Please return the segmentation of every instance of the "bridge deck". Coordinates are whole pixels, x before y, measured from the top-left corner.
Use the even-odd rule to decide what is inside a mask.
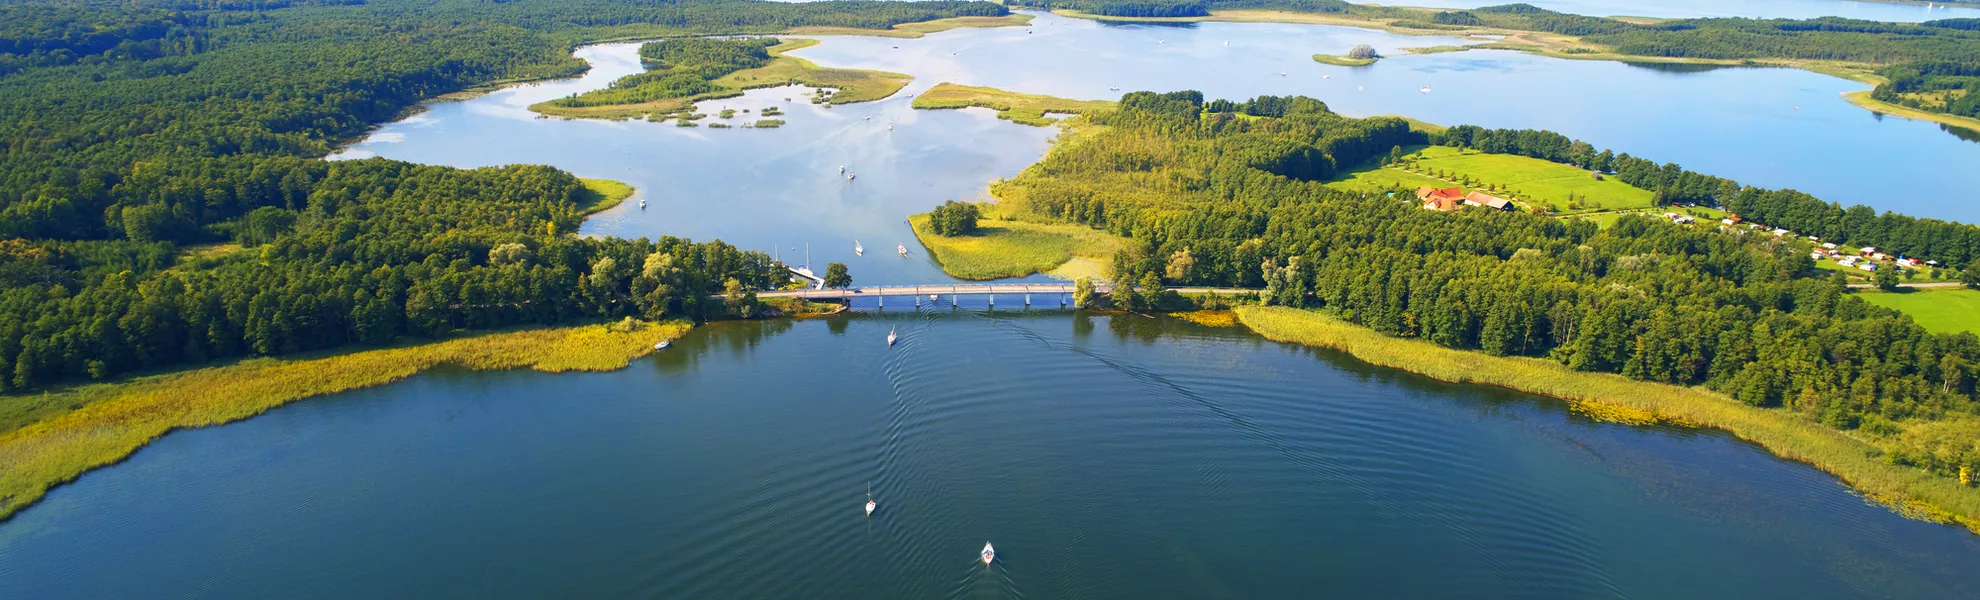
[[[1039,283],[1035,284],[961,284],[894,286],[866,286],[847,289],[812,289],[757,292],[758,298],[801,298],[812,300],[845,299],[869,297],[897,297],[935,295],[940,296],[975,295],[1072,294],[1076,288],[1074,284]],[[1184,294],[1205,294],[1232,295],[1258,292],[1260,290],[1228,288],[1171,288],[1172,291]],[[1109,284],[1095,284],[1095,290],[1102,293],[1110,292],[1113,286]]]

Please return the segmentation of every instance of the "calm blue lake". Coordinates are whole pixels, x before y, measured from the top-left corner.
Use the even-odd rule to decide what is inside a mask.
[[[864,304],[834,319],[712,324],[622,371],[594,374],[436,371],[395,385],[307,400],[237,424],[171,433],[127,460],[62,487],[0,526],[0,598],[255,597],[916,597],[1972,598],[1980,595],[1980,535],[1902,518],[1853,494],[1832,477],[1713,432],[1591,423],[1552,400],[1498,389],[1446,384],[1231,330],[1166,320],[1062,312],[1046,297],[1030,312],[1009,297],[994,312],[977,299],[957,309]],[[1922,192],[1971,170],[1980,148],[1928,125],[1873,117],[1835,97],[1855,84],[1803,72],[1751,69],[1682,73],[1491,51],[1392,58],[1362,70],[1315,65],[1306,56],[1368,42],[1383,50],[1453,42],[1348,29],[1268,25],[1114,26],[1045,16],[1032,29],[960,30],[916,40],[833,38],[800,54],[824,64],[896,70],[918,76],[901,98],[829,109],[807,103],[804,88],[768,89],[704,105],[703,111],[784,108],[782,129],[734,129],[535,118],[526,105],[601,86],[639,68],[628,43],[580,49],[596,68],[585,78],[511,88],[386,125],[345,153],[465,167],[536,162],[639,185],[638,197],[586,224],[588,235],[711,237],[813,263],[848,261],[858,283],[947,282],[901,221],[949,198],[981,198],[990,181],[1016,174],[1047,150],[1055,129],[1014,126],[982,110],[912,111],[909,96],[943,80],[1083,98],[1109,97],[1110,89],[1201,89],[1214,96],[1308,93],[1351,115],[1400,114],[1437,122],[1544,127],[1695,169],[1918,214],[1977,220],[1973,205]],[[975,561],[986,540],[1001,551],[993,567]],[[860,514],[869,486],[881,507],[871,519]]]

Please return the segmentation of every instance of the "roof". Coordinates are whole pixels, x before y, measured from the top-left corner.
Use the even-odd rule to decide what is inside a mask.
[[[1474,191],[1464,197],[1464,201],[1469,204],[1484,206],[1502,210],[1510,207],[1511,203],[1507,200],[1500,198],[1481,192]]]
[[[1465,193],[1459,188],[1445,188],[1441,189],[1429,186],[1423,186],[1418,188],[1417,195],[1420,199],[1428,200],[1432,198],[1447,198],[1455,200],[1463,198]]]

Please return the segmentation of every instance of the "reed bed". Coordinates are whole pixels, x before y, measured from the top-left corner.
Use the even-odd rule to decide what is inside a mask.
[[[1759,445],[1780,457],[1805,463],[1835,476],[1863,494],[1911,517],[1932,521],[1956,523],[1980,533],[1980,491],[1954,480],[1886,462],[1878,447],[1782,410],[1751,407],[1707,389],[1637,381],[1616,375],[1573,371],[1555,362],[1535,358],[1501,357],[1447,348],[1425,341],[1389,337],[1318,312],[1280,307],[1237,307],[1238,319],[1262,336],[1277,341],[1337,349],[1374,365],[1400,369],[1451,382],[1488,384],[1561,398],[1571,403],[1577,412],[1601,419],[1637,425],[1664,423],[1717,428]]]
[[[1037,273],[1051,272],[1077,257],[1099,260],[1109,257],[1120,248],[1121,239],[1085,226],[986,219],[979,220],[978,232],[972,235],[952,236],[935,235],[928,228],[928,215],[914,215],[910,221],[917,238],[933,255],[948,274],[962,279],[983,280],[1025,276]]]
[[[301,359],[261,358],[230,364],[90,386],[24,399],[45,406],[76,407],[0,433],[0,521],[41,498],[49,488],[73,480],[91,469],[113,464],[173,429],[218,425],[250,417],[286,403],[314,396],[396,382],[443,363],[478,370],[526,368],[547,372],[615,370],[653,351],[654,344],[680,336],[692,326],[687,322],[635,323],[610,326],[595,325],[496,332],[419,345],[386,348]]]

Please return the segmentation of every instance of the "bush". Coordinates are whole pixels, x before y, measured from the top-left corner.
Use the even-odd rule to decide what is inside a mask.
[[[981,216],[979,208],[973,204],[949,200],[931,212],[930,226],[935,234],[945,236],[973,235],[977,230],[977,222]]]

